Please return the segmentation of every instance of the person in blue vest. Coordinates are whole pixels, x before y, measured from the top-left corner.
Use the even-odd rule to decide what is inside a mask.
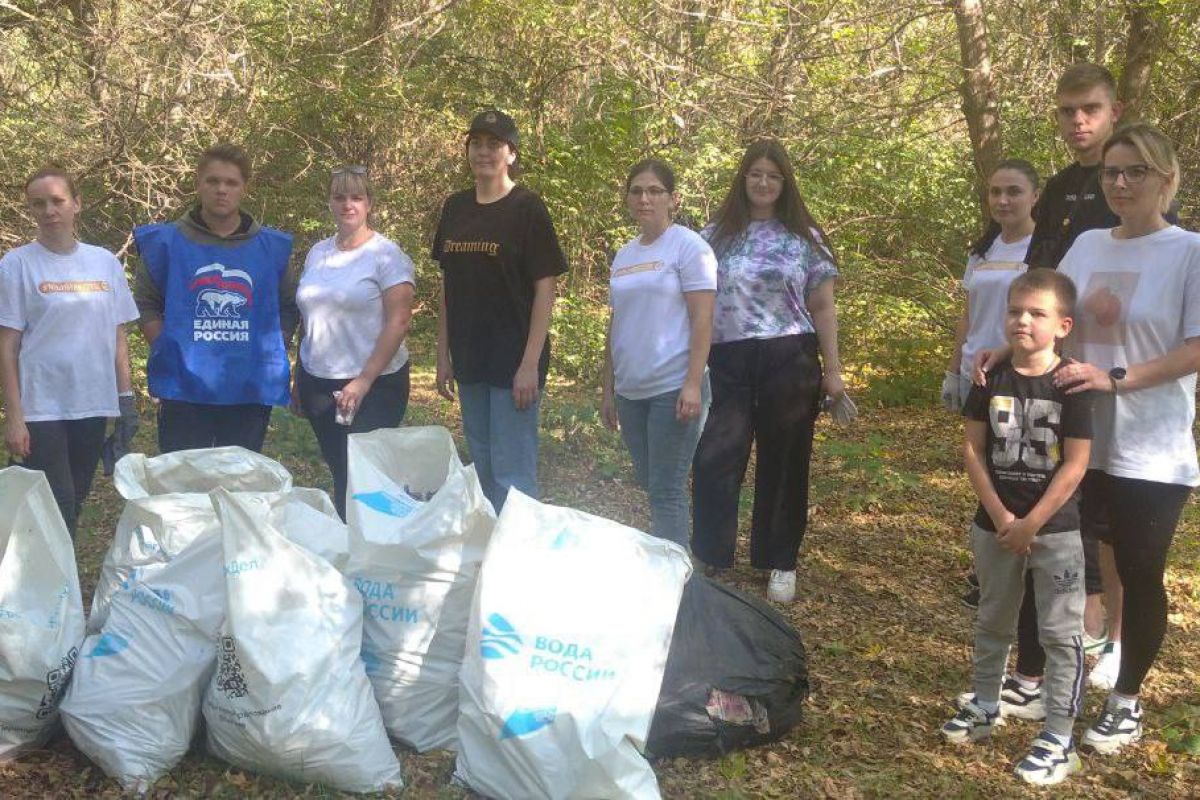
[[[287,406],[291,397],[287,346],[298,322],[294,277],[289,270],[292,236],[261,225],[239,206],[252,172],[248,154],[236,144],[219,144],[203,152],[196,169],[198,203],[179,220],[136,227],[134,237],[141,264],[135,279],[135,297],[150,350],[147,372],[149,394],[158,399],[158,440],[160,452],[233,445],[261,452],[272,406]]]

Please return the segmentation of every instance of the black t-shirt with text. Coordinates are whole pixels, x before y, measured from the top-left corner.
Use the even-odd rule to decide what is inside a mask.
[[[1078,236],[1087,230],[1116,227],[1121,221],[1109,208],[1100,186],[1100,164],[1086,167],[1076,162],[1057,173],[1048,180],[1033,212],[1035,227],[1025,261],[1029,266],[1055,269]]]
[[[500,388],[509,388],[524,353],[531,319],[536,280],[565,273],[567,264],[546,207],[538,195],[518,185],[502,199],[483,205],[476,201],[474,188],[449,196],[443,207],[432,247],[432,257],[439,262],[443,275],[450,351],[456,380],[465,383],[485,383]],[[538,368],[540,384],[545,384],[551,345],[545,342]]]
[[[1066,438],[1091,440],[1092,436],[1092,392],[1068,395],[1053,384],[1053,376],[1064,364],[1044,375],[1026,376],[1017,372],[1008,360],[989,371],[986,387],[973,386],[962,411],[967,419],[987,423],[986,464],[994,488],[1005,507],[1018,518],[1026,517],[1045,492],[1063,461],[1062,446]],[[1049,519],[1038,534],[1079,530],[1078,490]],[[987,531],[995,531],[993,522],[981,503],[975,516],[975,524]]]

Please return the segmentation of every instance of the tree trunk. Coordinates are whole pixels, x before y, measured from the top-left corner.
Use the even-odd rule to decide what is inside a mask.
[[[1125,105],[1123,119],[1131,122],[1141,117],[1150,87],[1151,74],[1159,43],[1158,32],[1149,2],[1142,0],[1128,0],[1125,4],[1125,16],[1128,23],[1125,65],[1119,81],[1118,95]]]
[[[976,188],[984,221],[988,220],[987,179],[1001,160],[1002,147],[1000,118],[996,100],[988,42],[986,23],[982,0],[952,0],[960,47],[962,78],[960,85],[962,108],[968,127],[976,175]]]

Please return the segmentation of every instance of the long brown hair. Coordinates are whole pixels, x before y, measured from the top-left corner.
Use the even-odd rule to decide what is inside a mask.
[[[782,144],[775,139],[760,139],[749,146],[742,158],[728,194],[712,220],[713,229],[708,241],[718,257],[723,257],[743,236],[751,220],[750,206],[746,186],[747,175],[754,163],[763,158],[770,160],[785,178],[781,193],[775,204],[775,216],[789,232],[805,240],[817,251],[836,264],[836,259],[823,230],[810,213],[799,192],[792,164]]]

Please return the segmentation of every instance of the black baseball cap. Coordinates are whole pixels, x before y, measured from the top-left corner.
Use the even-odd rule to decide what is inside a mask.
[[[466,135],[478,133],[487,133],[510,144],[515,149],[519,149],[519,134],[515,123],[512,118],[503,112],[493,109],[480,112],[474,118]]]

